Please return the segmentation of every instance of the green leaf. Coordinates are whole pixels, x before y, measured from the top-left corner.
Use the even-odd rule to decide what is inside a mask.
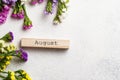
[[[69,0],[66,0],[66,3],[69,3]]]

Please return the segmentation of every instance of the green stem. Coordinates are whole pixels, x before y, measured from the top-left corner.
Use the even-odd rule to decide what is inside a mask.
[[[14,53],[15,55],[15,51],[11,51],[13,52],[5,53],[0,54],[0,56],[15,56]]]
[[[0,73],[4,73],[7,74],[8,72],[3,71],[1,72]]]
[[[2,8],[3,3],[2,5],[2,0],[0,0],[0,12]]]
[[[0,78],[6,78],[4,76],[0,75]]]
[[[22,7],[24,11],[25,17],[28,17],[27,14],[26,10],[25,5],[22,5]]]

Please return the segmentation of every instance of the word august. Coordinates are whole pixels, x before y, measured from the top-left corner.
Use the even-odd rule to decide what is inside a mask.
[[[53,45],[58,45],[57,41],[43,41],[35,40],[35,43],[33,44],[38,45],[45,46],[50,45],[55,46]]]

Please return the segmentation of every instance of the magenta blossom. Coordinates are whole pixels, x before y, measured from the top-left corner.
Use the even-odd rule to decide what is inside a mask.
[[[24,22],[23,29],[26,30],[30,29],[32,26],[32,21],[27,17],[25,17]]]
[[[0,24],[6,23],[4,22],[6,21],[10,8],[9,6],[5,5],[2,9],[0,13]]]
[[[17,0],[2,0],[3,3],[10,5],[14,5]]]
[[[41,3],[45,0],[38,0],[38,3]]]
[[[28,53],[22,49],[16,51],[17,56],[23,60],[23,61],[27,61],[28,59]]]

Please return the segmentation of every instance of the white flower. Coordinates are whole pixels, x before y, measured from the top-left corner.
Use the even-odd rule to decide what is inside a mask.
[[[4,52],[4,48],[0,48],[0,52]]]
[[[21,0],[21,5],[26,4],[24,3],[28,0]]]
[[[68,0],[61,0],[61,2],[66,2]]]
[[[59,24],[58,20],[54,20],[53,23],[54,24],[56,25]]]
[[[64,12],[66,12],[68,10],[65,8],[61,10]]]
[[[0,48],[1,48],[5,46],[5,41],[4,40],[0,40]]]

